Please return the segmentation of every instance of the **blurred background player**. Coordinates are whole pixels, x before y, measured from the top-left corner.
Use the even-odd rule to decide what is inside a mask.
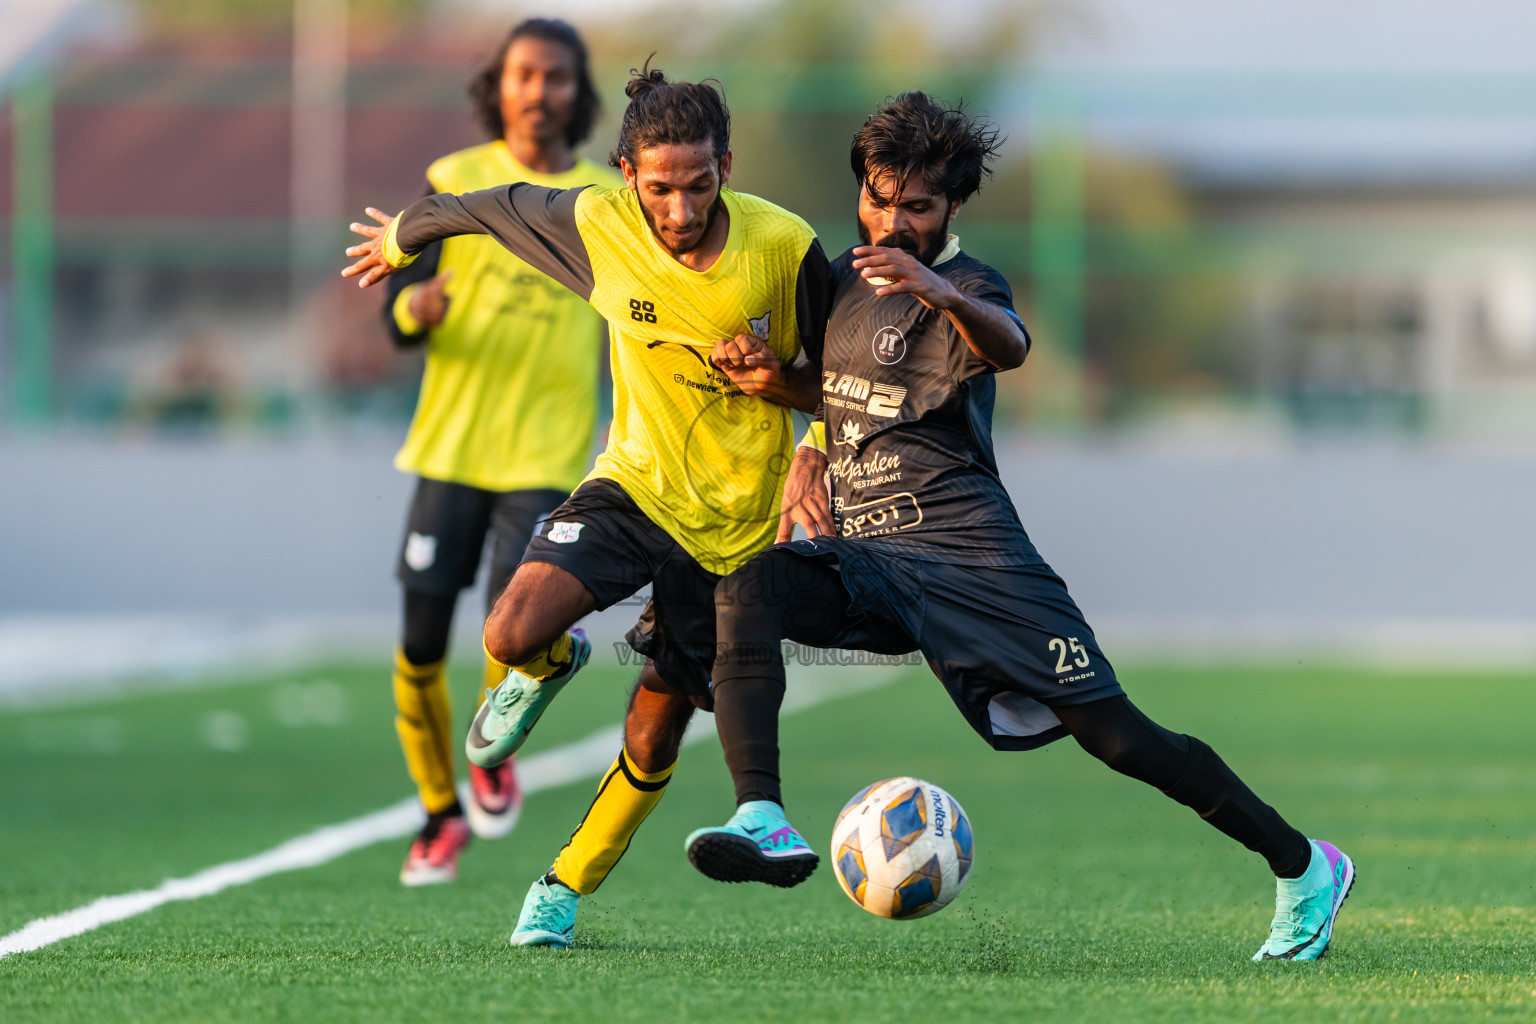
[[[599,363],[606,325],[589,305],[485,236],[460,236],[427,245],[413,265],[390,281],[384,315],[397,346],[426,345],[426,366],[415,416],[395,466],[418,476],[397,573],[404,589],[404,627],[393,676],[397,726],[408,766],[428,816],[401,869],[401,882],[410,886],[453,881],[458,855],[473,834],[496,839],[511,830],[521,802],[511,759],[489,770],[470,765],[470,803],[463,807],[455,791],[455,747],[445,666],[457,596],[474,582],[488,533],[491,537],[487,607],[503,591],[538,521],[563,501],[587,471],[598,404]],[[519,181],[556,187],[620,183],[612,170],[576,156],[574,150],[589,134],[599,106],[583,41],[572,26],[557,20],[529,19],[514,27],[495,58],[472,81],[468,90],[491,141],[441,157],[427,169],[428,192],[463,193]],[[486,686],[499,684],[506,668],[486,662]]]

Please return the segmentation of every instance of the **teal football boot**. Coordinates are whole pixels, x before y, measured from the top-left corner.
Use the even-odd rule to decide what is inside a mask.
[[[590,656],[591,644],[583,629],[574,628],[569,631],[573,640],[569,662],[559,672],[543,680],[536,680],[514,669],[509,671],[506,679],[491,692],[474,717],[465,742],[466,758],[480,768],[493,768],[504,762],[519,749],[550,702],[586,663]]]
[[[1312,960],[1321,957],[1328,948],[1335,919],[1354,882],[1355,872],[1353,861],[1335,846],[1324,841],[1310,840],[1312,859],[1306,872],[1296,879],[1277,879],[1276,911],[1269,938],[1252,959],[1256,961],[1277,959]]]
[[[789,824],[780,805],[769,801],[748,801],[740,806],[725,826],[699,829],[690,834],[685,841],[686,855],[696,868],[711,879],[728,882],[757,881],[784,888],[792,887],[806,880],[818,865],[819,859],[802,836]]]
[[[551,882],[548,875],[538,879],[527,893],[517,925],[510,937],[512,946],[541,946],[568,948],[572,946],[579,894],[557,881]]]

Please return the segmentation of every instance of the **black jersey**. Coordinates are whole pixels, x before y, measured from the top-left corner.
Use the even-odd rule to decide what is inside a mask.
[[[976,566],[1032,565],[1041,562],[998,475],[990,432],[996,386],[990,365],[973,353],[947,316],[906,293],[882,297],[852,267],[851,249],[832,264],[837,284],[825,339],[821,416],[825,422],[833,517],[842,538],[857,539],[912,557]],[[954,237],[933,268],[965,294],[1001,307],[1017,320],[1008,284],[996,270],[959,251]]]

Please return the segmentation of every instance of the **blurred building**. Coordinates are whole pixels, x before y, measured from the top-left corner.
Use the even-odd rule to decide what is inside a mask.
[[[1413,429],[1457,429],[1535,421],[1536,397],[1536,186],[1454,182],[1418,185],[1230,185],[1203,189],[1198,199],[1213,229],[1247,250],[1253,269],[1245,288],[1246,312],[1252,326],[1254,382],[1261,392],[1284,397],[1300,421],[1311,426],[1385,425]]]
[[[876,61],[856,18],[798,0],[766,1],[760,21],[692,26],[669,72],[722,79],[735,116],[738,184],[808,216],[833,251],[854,241],[845,141],[879,97],[916,85],[998,116],[1010,136],[994,181],[969,206],[959,228],[968,249],[1006,273],[1040,343],[1025,372],[1004,378],[999,414],[1035,423],[1120,424],[1206,402],[1272,425],[1277,409],[1292,427],[1536,437],[1536,134],[1535,75],[1397,77],[1044,70],[1022,50],[987,49],[1004,32],[974,32],[974,61],[919,51],[910,64]],[[396,431],[411,411],[416,363],[391,351],[378,324],[378,298],[337,278],[349,220],[370,204],[398,210],[421,193],[423,168],[439,154],[480,141],[463,86],[500,34],[505,11],[456,33],[420,31],[422,3],[400,5],[392,36],[339,35],[320,20],[316,47],[305,50],[286,23],[265,34],[171,39],[119,29],[58,48],[28,75],[0,67],[11,116],[0,123],[0,202],[6,271],[0,278],[0,422],[23,422],[35,405],[56,423],[148,426],[186,433],[230,424],[259,429],[382,423]],[[612,137],[624,73],[669,31],[657,16],[590,26],[608,111],[587,150],[600,156]],[[771,30],[784,59],[721,60],[734,32],[752,40]],[[339,0],[297,7],[345,11]],[[47,0],[38,7],[100,7]]]

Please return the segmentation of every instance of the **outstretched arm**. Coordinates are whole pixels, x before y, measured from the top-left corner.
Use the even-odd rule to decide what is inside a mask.
[[[463,234],[488,234],[525,262],[588,300],[593,286],[591,263],[576,223],[575,205],[582,188],[562,190],[519,183],[460,195],[439,194],[420,199],[395,219],[371,207],[367,212],[379,225],[354,223],[351,229],[368,240],[346,250],[356,261],[342,272],[345,277],[360,277],[359,287],[366,287],[408,265],[420,251],[436,240]]]

